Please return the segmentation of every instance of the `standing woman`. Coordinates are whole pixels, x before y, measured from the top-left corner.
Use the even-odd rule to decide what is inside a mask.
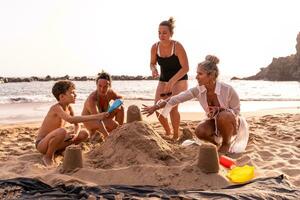
[[[199,63],[197,69],[197,74],[196,78],[198,82],[198,85],[177,95],[162,101],[153,106],[144,106],[142,110],[143,114],[151,115],[157,110],[164,107],[161,115],[166,116],[174,106],[192,99],[196,98],[206,113],[208,117],[198,124],[195,131],[195,135],[200,139],[208,141],[218,146],[220,152],[228,152],[239,153],[244,151],[247,145],[249,135],[246,120],[240,116],[240,101],[238,95],[232,86],[217,80],[219,73],[218,64],[219,60],[216,56],[208,55],[203,62]]]
[[[152,76],[155,78],[159,76],[159,82],[156,90],[155,97],[155,104],[161,99],[165,99],[171,96],[178,94],[183,91],[187,90],[188,85],[187,84],[188,77],[187,74],[189,67],[187,56],[184,48],[178,41],[172,40],[173,33],[174,29],[174,20],[171,16],[170,19],[166,21],[162,21],[159,25],[159,31],[158,29],[159,38],[159,42],[152,45],[151,52],[151,56],[150,67],[152,72]],[[173,129],[173,138],[175,141],[178,137],[180,119],[180,115],[178,111],[178,106],[174,106],[170,112],[170,117]],[[171,130],[166,117],[160,116],[156,113],[160,122],[166,131],[166,135],[171,135]],[[160,66],[160,76],[156,67],[156,66],[157,62]]]

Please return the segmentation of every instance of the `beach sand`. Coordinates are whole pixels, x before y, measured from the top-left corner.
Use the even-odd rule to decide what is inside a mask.
[[[150,185],[180,189],[217,189],[233,184],[226,177],[227,169],[221,166],[219,173],[205,174],[197,166],[199,146],[194,144],[185,147],[165,138],[163,129],[154,117],[147,118],[143,116],[145,122],[135,122],[123,125],[111,133],[105,142],[99,143],[85,143],[81,145],[83,156],[83,168],[64,174],[62,168],[63,156],[59,155],[55,158],[59,166],[46,167],[42,164],[41,155],[35,148],[34,144],[39,123],[8,124],[0,126],[0,179],[6,179],[20,177],[36,178],[50,185],[56,185],[60,183],[89,186],[118,184],[127,185]],[[300,113],[299,108],[289,110],[272,110],[257,112],[243,113],[249,125],[250,138],[245,153],[228,155],[237,161],[237,165],[242,166],[247,164],[255,166],[255,178],[272,176],[284,174],[291,185],[300,188]],[[200,120],[204,118],[203,113],[182,113],[182,121],[180,125],[180,134],[185,127],[193,131]]]

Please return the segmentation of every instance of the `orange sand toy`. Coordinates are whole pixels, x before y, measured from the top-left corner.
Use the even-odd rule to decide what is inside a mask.
[[[228,157],[223,155],[222,154],[219,158],[219,163],[226,168],[231,169],[236,166],[236,165],[235,161]]]

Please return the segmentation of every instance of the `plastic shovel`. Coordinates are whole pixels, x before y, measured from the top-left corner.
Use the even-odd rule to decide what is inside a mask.
[[[115,110],[123,104],[123,101],[120,99],[116,99],[110,107],[109,106],[108,113],[114,112],[113,111]]]

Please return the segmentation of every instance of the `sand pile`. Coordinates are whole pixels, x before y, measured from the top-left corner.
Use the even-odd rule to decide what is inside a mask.
[[[163,139],[151,126],[145,122],[140,121],[136,121],[124,125],[112,132],[104,143],[87,153],[86,167],[88,164],[89,167],[76,172],[72,175],[83,180],[88,180],[99,185],[110,185],[114,184],[129,185],[151,185],[155,186],[177,188],[175,189],[209,188],[213,189],[225,187],[229,184],[225,177],[219,173],[213,173],[207,174],[202,172],[198,165],[198,158],[199,146],[193,145],[187,147],[183,147],[176,144],[170,144]]]
[[[107,139],[102,145],[97,147],[88,153],[88,157],[95,168],[103,168],[122,167],[134,165],[145,164],[156,164],[171,165],[178,164],[178,161],[174,155],[174,152],[171,147],[150,125],[145,122],[140,121],[136,121],[131,123],[125,124],[111,133]]]

